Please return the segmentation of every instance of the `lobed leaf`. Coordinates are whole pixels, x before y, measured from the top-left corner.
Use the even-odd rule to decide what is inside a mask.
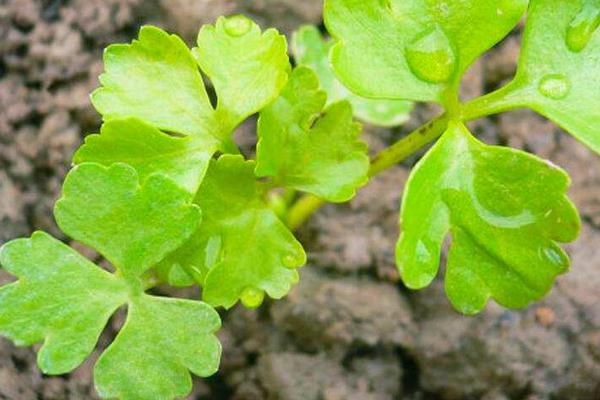
[[[286,84],[290,67],[286,39],[274,29],[269,29],[262,33],[259,27],[251,20],[241,15],[227,17],[220,17],[214,25],[204,25],[200,31],[197,39],[198,47],[193,49],[194,56],[202,70],[211,80],[217,94],[218,101],[216,109],[218,122],[226,127],[225,130],[230,131],[248,116],[257,112],[273,100]]]
[[[347,201],[355,195],[356,189],[366,183],[368,179],[369,161],[366,144],[358,139],[362,128],[353,122],[351,105],[345,101],[338,102],[324,109],[326,98],[325,92],[319,90],[319,80],[313,71],[305,67],[298,67],[292,72],[288,84],[279,97],[261,112],[258,124],[258,136],[256,174],[261,177],[271,176],[280,185],[312,193],[327,200],[336,202]]]
[[[252,161],[244,161],[241,156],[224,155],[212,162],[196,196],[195,202],[205,212],[202,225],[187,243],[166,259],[168,266],[182,267],[203,286],[203,300],[214,306],[232,307],[240,298],[245,305],[252,307],[259,306],[265,292],[272,298],[282,298],[298,280],[296,268],[307,262],[303,248],[290,231],[264,202],[253,172],[256,164]]]
[[[160,261],[165,256],[185,242],[196,229],[201,218],[201,213],[197,206],[190,204],[191,196],[172,181],[161,175],[150,175],[140,186],[136,170],[125,164],[118,163],[108,167],[92,163],[84,163],[74,168],[65,179],[62,198],[55,205],[55,216],[60,229],[72,238],[97,250],[126,276],[137,277]]]
[[[194,55],[178,36],[168,34],[157,27],[145,26],[140,29],[139,37],[130,44],[109,45],[104,54],[105,72],[100,77],[101,87],[92,94],[92,102],[105,121],[134,117],[166,132],[199,138],[198,144],[208,144],[206,152],[214,152],[215,148],[227,152],[238,152],[230,137],[233,130],[243,119],[258,111],[276,97],[286,81],[290,66],[288,58],[285,38],[272,29],[261,34],[259,26],[241,15],[228,18],[221,17],[214,26],[206,25],[200,30],[198,41],[199,48],[194,49]],[[212,81],[218,96],[216,109],[211,105],[198,64]]]
[[[213,333],[221,326],[219,316],[209,305],[196,301],[160,298],[144,294],[145,286],[140,274],[178,246],[195,230],[200,217],[199,209],[191,203],[191,196],[162,175],[152,175],[139,187],[135,169],[124,164],[114,164],[109,169],[97,164],[85,163],[70,172],[65,183],[64,196],[57,204],[57,219],[66,232],[85,243],[93,246],[115,264],[119,271],[114,275],[102,270],[70,248],[42,232],[37,232],[29,239],[19,239],[9,242],[0,249],[0,264],[20,280],[0,288],[0,333],[21,345],[29,345],[44,341],[38,355],[38,363],[46,374],[59,374],[69,372],[79,365],[93,350],[100,334],[112,314],[125,303],[128,308],[127,322],[111,346],[103,353],[95,367],[96,385],[101,396],[128,399],[172,398],[187,395],[191,389],[190,372],[200,376],[208,376],[216,371],[221,353],[220,345]]]
[[[111,315],[126,301],[128,289],[124,282],[98,267],[70,248],[43,232],[35,232],[30,238],[13,240],[4,245],[0,251],[0,264],[10,273],[20,278],[17,282],[0,287],[0,333],[20,345],[31,345],[43,341],[43,345],[38,353],[38,364],[44,373],[53,375],[70,372],[85,360],[93,350],[99,336]]]
[[[184,260],[189,257],[193,260],[195,252],[187,246],[184,246],[168,256],[153,268],[156,275],[160,281],[174,287],[187,287],[195,285],[197,281],[201,282],[204,278],[195,279],[196,276],[204,276],[204,271],[199,271],[195,273],[191,270],[187,271],[186,267],[190,269],[190,265],[181,265],[180,261]],[[193,253],[188,255],[185,251],[186,249]]]
[[[365,97],[445,102],[456,94],[460,78],[469,65],[484,52],[504,38],[517,23],[527,8],[528,0],[325,0],[324,16],[327,28],[338,41],[332,49],[331,60],[334,68],[341,81],[354,92]]]
[[[388,127],[400,125],[407,121],[413,105],[411,102],[399,100],[371,99],[355,95],[338,80],[329,61],[328,55],[334,41],[324,39],[316,26],[310,25],[304,25],[293,34],[292,45],[294,56],[298,65],[310,67],[318,76],[322,88],[327,94],[327,105],[342,100],[348,100],[352,105],[354,115],[359,119],[369,124]]]
[[[142,181],[152,174],[160,173],[174,181],[190,193],[195,193],[206,171],[210,159],[216,150],[216,142],[197,136],[175,137],[164,133],[158,129],[136,118],[110,120],[104,123],[101,129],[101,134],[95,134],[87,136],[84,143],[77,151],[74,156],[74,163],[79,164],[85,162],[93,162],[108,166],[118,162],[122,162],[134,167]]]
[[[222,347],[214,334],[220,327],[220,317],[214,309],[202,302],[142,295],[132,299],[129,305],[127,321],[115,340],[101,356],[95,366],[94,375],[98,393],[104,398],[118,398],[123,400],[170,399],[187,395],[192,390],[192,380],[189,371],[203,378],[217,372]]]
[[[154,26],[144,26],[140,30],[138,39],[129,44],[114,44],[107,47],[104,54],[105,72],[99,78],[102,86],[92,94],[92,103],[105,120],[117,118],[136,117],[160,129],[184,135],[198,135],[207,138],[219,138],[215,128],[214,112],[195,61],[189,49],[178,36],[169,34]]]
[[[462,313],[471,314],[481,311],[490,296],[501,305],[512,308],[520,308],[544,296],[550,289],[555,277],[568,268],[568,257],[556,242],[570,242],[578,236],[579,220],[576,210],[565,194],[569,183],[568,175],[557,167],[526,153],[512,149],[486,145],[477,141],[462,124],[451,123],[447,131],[414,169],[406,186],[401,213],[402,233],[397,245],[396,258],[403,279],[408,287],[417,289],[428,285],[437,273],[441,249],[445,236],[450,232],[452,236],[446,271],[446,291],[452,304]]]
[[[600,23],[600,3],[595,0],[575,0],[571,1],[551,0],[532,0],[528,14],[521,55],[515,80],[499,92],[503,95],[503,108],[530,107],[560,125],[596,152],[600,153],[600,93],[600,35],[598,27]]]

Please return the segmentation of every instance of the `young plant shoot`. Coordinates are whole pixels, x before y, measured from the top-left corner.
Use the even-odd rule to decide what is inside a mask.
[[[282,299],[299,279],[298,268],[306,263],[305,251],[292,232],[325,202],[348,202],[369,178],[405,159],[430,142],[437,141],[411,170],[400,207],[400,235],[396,248],[396,262],[405,285],[415,290],[428,286],[438,273],[444,240],[451,237],[445,270],[445,289],[452,306],[466,315],[482,311],[490,299],[508,308],[522,308],[546,295],[557,277],[569,269],[569,258],[559,244],[576,240],[580,226],[579,214],[566,195],[570,177],[557,166],[522,151],[481,143],[467,130],[466,121],[527,106],[549,118],[596,152],[600,152],[600,3],[595,0],[443,0],[325,0],[324,19],[331,38],[326,40],[315,27],[304,27],[294,34],[295,69],[288,58],[286,38],[273,29],[262,30],[245,16],[222,17],[199,30],[196,47],[190,50],[179,37],[152,26],[142,27],[136,41],[108,46],[104,55],[105,70],[91,99],[104,121],[99,133],[88,136],[76,154],[53,215],[65,236],[94,249],[113,266],[109,272],[44,232],[6,243],[0,250],[0,264],[18,280],[0,288],[0,333],[23,347],[42,342],[37,363],[45,374],[66,374],[89,357],[109,319],[120,307],[126,309],[126,323],[95,364],[94,379],[98,394],[105,399],[173,399],[187,395],[192,389],[191,374],[206,377],[217,372],[222,349],[215,335],[221,325],[217,307],[230,308],[239,302],[249,308],[259,307],[266,297]],[[463,103],[457,94],[464,72],[480,56],[507,36],[527,13],[520,63],[513,81],[491,94]],[[392,126],[405,122],[414,102],[436,102],[444,113],[370,159],[356,119],[375,125]],[[256,158],[244,157],[232,137],[236,126],[258,113]],[[158,284],[201,287],[201,299],[162,298],[149,291]],[[209,81],[217,102],[213,107],[205,84]]]

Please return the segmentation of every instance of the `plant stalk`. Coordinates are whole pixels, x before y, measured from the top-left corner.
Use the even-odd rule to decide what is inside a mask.
[[[448,118],[445,114],[436,118],[412,132],[394,144],[380,152],[372,159],[368,175],[372,177],[385,170],[401,162],[420,149],[440,136],[445,130],[448,122]],[[296,230],[314,213],[323,205],[327,202],[311,194],[305,194],[296,201],[288,211],[286,218],[286,224],[292,230]]]
[[[514,81],[495,91],[467,102],[462,105],[461,110],[461,119],[467,121],[473,120],[481,117],[499,113],[520,107],[523,102],[523,98],[525,91],[518,82]]]
[[[505,111],[519,107],[523,93],[519,84],[514,81],[509,84],[491,93],[460,105],[454,116],[446,114],[441,115],[422,126],[379,153],[372,159],[368,175],[372,177],[385,170],[401,162],[443,134],[451,117],[464,121],[473,120],[485,116]],[[293,231],[297,229],[327,201],[310,194],[306,194],[301,197],[289,208],[285,220],[288,227]]]

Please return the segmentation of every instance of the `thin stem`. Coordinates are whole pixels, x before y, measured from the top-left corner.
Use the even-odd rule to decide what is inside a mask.
[[[323,205],[327,202],[311,194],[305,194],[296,201],[288,211],[286,218],[286,225],[293,231],[297,229],[313,214]]]
[[[519,107],[521,102],[521,98],[523,92],[517,83],[514,81],[495,91],[467,102],[462,105],[461,112],[462,119],[467,121],[490,115],[495,114]]]
[[[445,114],[434,119],[412,132],[389,147],[380,152],[371,160],[371,164],[369,172],[369,177],[373,177],[382,171],[401,162],[427,144],[439,137],[446,130],[448,119]]]
[[[447,114],[443,114],[417,129],[376,155],[371,161],[369,172],[369,177],[373,177],[379,173],[401,162],[414,153],[443,134],[450,118]],[[521,102],[522,89],[516,82],[512,82],[503,88],[468,102],[460,106],[459,110],[452,113],[454,118],[467,121],[519,107]],[[314,213],[327,202],[311,194],[305,194],[296,201],[289,209],[286,219],[286,223],[291,230],[296,230]]]
[[[444,132],[448,121],[446,116],[442,115],[417,129],[394,144],[380,152],[372,159],[369,171],[369,177],[374,176],[380,172],[402,161],[424,146],[437,138]],[[292,205],[287,213],[286,224],[291,230],[295,230],[301,226],[304,222],[326,202],[323,200],[311,194],[305,194]]]

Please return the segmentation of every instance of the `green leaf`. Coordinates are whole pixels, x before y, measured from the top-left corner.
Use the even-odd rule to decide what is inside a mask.
[[[517,74],[513,82],[496,94],[502,97],[502,108],[529,107],[544,115],[560,125],[596,152],[600,153],[600,65],[600,28],[600,3],[596,0],[575,0],[571,1],[551,0],[532,0],[531,2]]]
[[[215,125],[214,112],[195,61],[189,49],[178,36],[168,34],[155,26],[144,26],[140,30],[138,39],[129,44],[114,44],[107,47],[104,54],[105,72],[99,78],[102,86],[92,94],[92,103],[105,120],[117,118],[136,117],[160,129],[184,135],[214,136],[218,138]]]
[[[154,173],[160,173],[173,180],[190,193],[195,193],[206,171],[210,159],[216,150],[215,142],[211,140],[206,140],[200,136],[173,137],[135,118],[109,120],[101,127],[101,133],[87,136],[84,144],[75,154],[74,161],[77,165],[83,162],[94,162],[107,166],[117,162],[123,162],[135,168],[142,181]]]
[[[244,16],[218,19],[216,26],[204,26],[199,35],[199,48],[194,50],[197,59],[177,35],[170,35],[155,26],[145,26],[141,28],[138,39],[129,44],[110,45],[104,53],[105,73],[100,76],[101,87],[92,94],[92,102],[106,121],[118,118],[136,117],[153,126],[167,132],[200,137],[200,143],[215,142],[222,151],[236,152],[230,136],[233,130],[247,116],[257,112],[276,97],[286,81],[289,68],[285,38],[273,30],[266,30],[262,36],[258,26]],[[218,96],[217,110],[213,108],[208,96],[197,63],[212,81]],[[230,25],[235,26],[239,29],[232,34]],[[247,25],[247,32],[239,30]]]
[[[220,328],[220,317],[210,306],[200,302],[181,299],[173,299],[142,295],[131,300],[127,321],[110,347],[102,354],[97,363],[94,372],[97,390],[102,397],[137,400],[170,399],[187,395],[192,390],[192,380],[188,370],[203,378],[217,372],[221,350],[221,346],[213,333]]]
[[[327,94],[327,105],[342,100],[348,100],[352,105],[355,116],[359,119],[369,124],[388,127],[400,125],[407,121],[413,105],[410,101],[369,99],[353,94],[336,78],[328,57],[329,51],[333,45],[333,41],[324,39],[316,26],[306,25],[294,32],[292,42],[293,51],[297,64],[309,67],[318,75],[322,88]]]
[[[441,249],[445,237],[450,231],[452,238],[446,272],[446,290],[452,304],[462,313],[471,314],[481,311],[490,297],[503,306],[518,309],[544,296],[551,288],[554,278],[568,268],[569,258],[555,242],[570,242],[577,237],[579,230],[579,218],[576,210],[565,194],[569,184],[568,175],[556,166],[523,152],[507,148],[486,145],[476,140],[463,125],[451,123],[446,133],[418,164],[411,174],[405,190],[401,213],[402,233],[396,248],[397,262],[405,284],[411,288],[421,288],[428,285],[437,273]]]
[[[140,187],[135,169],[124,164],[115,164],[108,168],[94,163],[85,163],[72,170],[66,178],[63,198],[57,203],[56,212],[58,223],[72,237],[95,248],[114,264],[118,271],[113,275],[99,268],[70,248],[42,232],[37,232],[29,239],[19,239],[9,242],[0,249],[0,264],[20,280],[0,288],[0,332],[20,345],[29,345],[45,341],[38,355],[38,362],[43,371],[50,374],[66,373],[74,369],[91,353],[102,330],[113,313],[125,303],[128,307],[127,322],[115,341],[100,358],[95,369],[98,391],[103,396],[127,399],[165,399],[187,395],[191,389],[190,371],[200,376],[208,376],[216,371],[222,349],[213,333],[220,327],[219,315],[209,305],[195,301],[154,297],[144,294],[143,272],[180,245],[195,231],[200,218],[199,208],[191,204],[191,196],[173,182],[161,175],[150,175]]]
[[[182,257],[180,250],[162,260],[154,269],[157,277],[160,281],[174,287],[188,287],[196,284],[196,280],[185,269],[185,268],[178,263],[178,259]]]
[[[290,67],[286,39],[274,29],[267,29],[262,35],[259,26],[249,19],[241,15],[237,15],[228,18],[220,16],[215,25],[206,25],[200,30],[197,41],[198,47],[193,50],[194,55],[203,72],[210,77],[218,97],[217,112],[219,122],[231,130],[250,115],[257,112],[273,100],[286,84]]]
[[[5,244],[0,251],[0,264],[10,273],[18,277],[19,281],[0,287],[0,333],[22,346],[45,341],[38,354],[38,364],[45,374],[60,374],[69,372],[83,362],[93,350],[101,332],[114,311],[125,302],[128,292],[125,282],[102,270],[67,246],[43,232],[35,232],[30,239],[18,239]]]
[[[258,294],[266,292],[271,298],[282,298],[298,280],[296,268],[307,262],[303,248],[290,231],[264,202],[253,172],[256,164],[252,161],[244,161],[241,156],[223,155],[216,161],[211,161],[207,174],[199,189],[195,201],[203,211],[204,219],[199,229],[186,244],[167,259],[173,265],[180,265],[203,286],[203,300],[214,306],[232,307],[240,298],[246,306],[257,307],[262,297]]]
[[[329,31],[338,41],[332,50],[331,58],[334,69],[342,82],[354,92],[366,97],[448,102],[450,96],[456,96],[460,78],[469,65],[485,51],[504,38],[517,23],[527,7],[528,0],[326,0],[324,12],[325,21]]]
[[[74,168],[65,179],[62,198],[56,203],[55,216],[60,229],[74,239],[97,250],[125,275],[137,277],[161,260],[166,255],[180,246],[195,231],[201,218],[201,213],[198,207],[190,204],[191,196],[169,179],[161,175],[150,175],[140,186],[137,173],[133,168],[125,164],[114,164],[109,168],[93,163],[84,163]]]
[[[312,193],[327,200],[337,202],[346,201],[353,197],[357,189],[368,181],[369,161],[366,144],[358,139],[362,128],[352,120],[352,110],[350,104],[345,101],[335,103],[325,109],[326,94],[319,89],[319,80],[313,71],[305,67],[299,67],[294,70],[286,87],[282,92],[279,98],[261,112],[258,124],[257,166],[256,173],[260,177],[272,176],[278,184],[288,187]]]

